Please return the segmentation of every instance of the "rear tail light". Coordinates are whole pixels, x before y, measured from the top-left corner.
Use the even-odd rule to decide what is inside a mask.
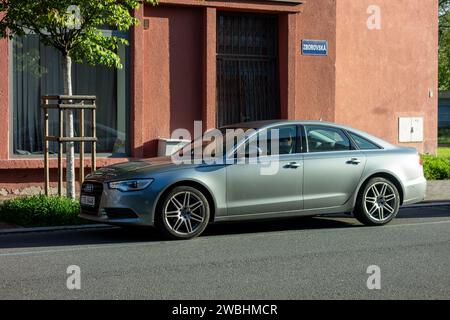
[[[423,161],[421,157],[419,155],[419,165],[422,166],[423,166]]]

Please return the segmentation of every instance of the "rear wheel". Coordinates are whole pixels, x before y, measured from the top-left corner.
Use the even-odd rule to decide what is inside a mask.
[[[165,236],[174,239],[191,239],[200,235],[205,229],[209,221],[210,211],[209,204],[203,193],[196,189],[188,186],[179,186],[170,191],[166,196],[159,209],[159,214],[156,222],[159,229]]]
[[[400,196],[397,187],[390,181],[384,178],[377,177],[368,181],[360,193],[357,200],[354,213],[356,219],[365,225],[374,226],[385,225],[394,219],[398,213],[400,206]]]

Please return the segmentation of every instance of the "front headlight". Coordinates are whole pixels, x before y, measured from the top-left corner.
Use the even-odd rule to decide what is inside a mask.
[[[123,192],[134,191],[142,190],[148,187],[153,181],[153,179],[137,179],[135,180],[131,180],[119,181],[109,182],[108,185],[110,189],[116,189]]]

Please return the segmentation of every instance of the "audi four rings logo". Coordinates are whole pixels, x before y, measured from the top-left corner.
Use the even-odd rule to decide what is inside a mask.
[[[83,186],[83,191],[88,192],[92,192],[94,188],[95,187],[91,184],[87,184]]]

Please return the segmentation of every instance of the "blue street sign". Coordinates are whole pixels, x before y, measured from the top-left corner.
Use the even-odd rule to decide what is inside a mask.
[[[326,40],[302,40],[301,49],[302,47],[302,53],[303,55],[322,56],[327,56],[328,54],[328,41]]]

